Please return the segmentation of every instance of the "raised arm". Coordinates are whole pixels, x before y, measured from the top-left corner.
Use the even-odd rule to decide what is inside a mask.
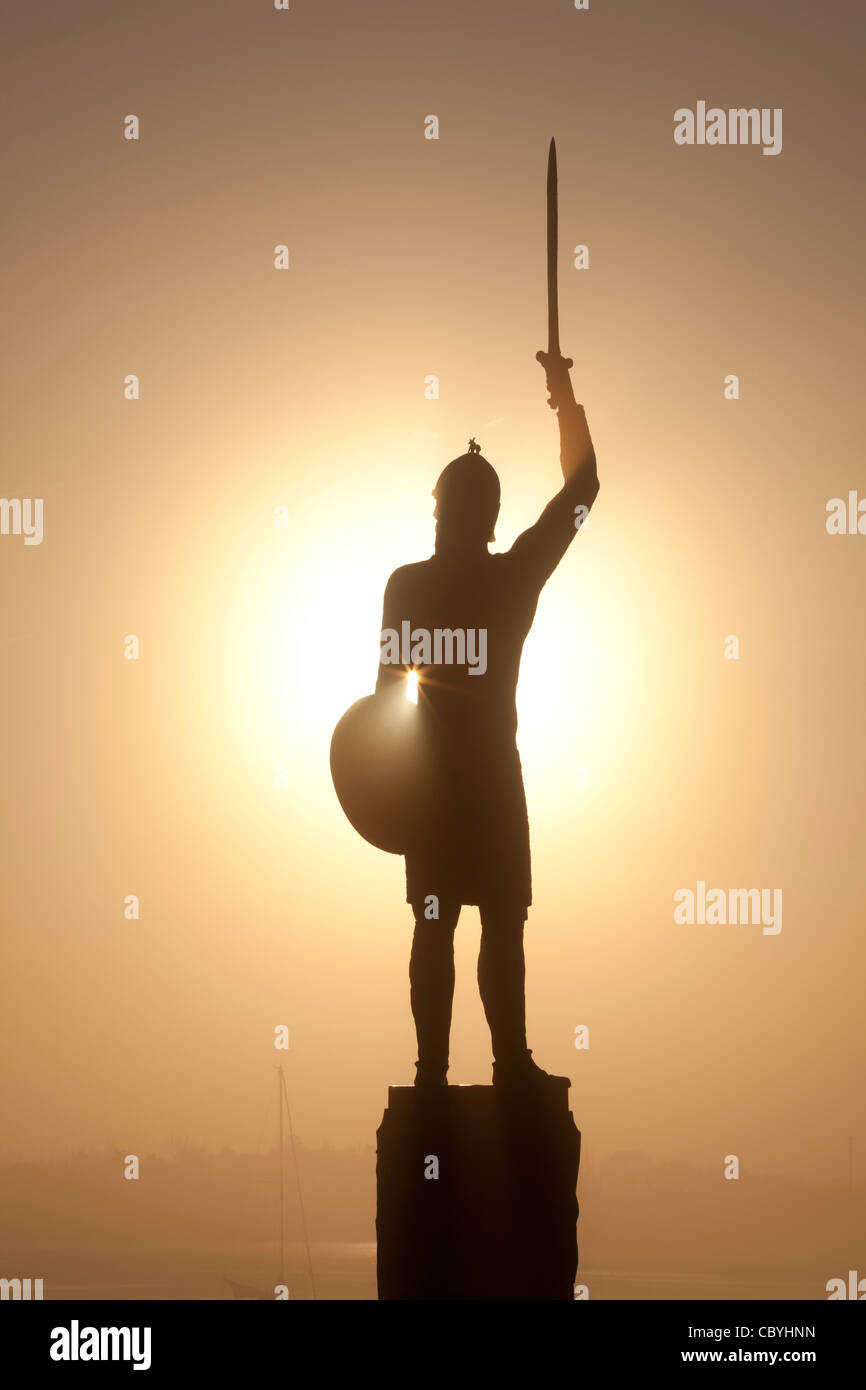
[[[567,484],[578,474],[585,476],[589,491],[594,478],[593,501],[598,489],[596,459],[583,407],[575,399],[569,371],[573,364],[572,360],[540,352],[535,354],[545,370],[549,395],[548,406],[557,411],[561,444],[560,460],[564,478]]]
[[[548,403],[558,414],[560,438],[560,461],[565,482],[562,488],[547,505],[536,523],[517,538],[510,553],[526,572],[528,579],[539,588],[556,567],[591,509],[599,490],[596,458],[583,407],[575,401],[569,373],[571,361],[558,356],[552,359],[548,354],[538,352],[537,357],[545,368],[550,396]]]

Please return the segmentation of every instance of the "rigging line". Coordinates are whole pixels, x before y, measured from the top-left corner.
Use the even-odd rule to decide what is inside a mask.
[[[299,1175],[292,1123],[284,1071],[281,1063],[279,1068],[282,1091],[285,1101],[291,1149],[296,1180],[303,1232],[304,1236],[313,1300],[316,1301],[316,1293],[311,1252]]]
[[[260,1123],[258,1129],[254,1153],[258,1156],[262,1156],[262,1138],[265,1128],[268,1123],[272,1105],[271,1092],[271,1083],[268,1083],[267,1090],[262,1105],[262,1109]]]

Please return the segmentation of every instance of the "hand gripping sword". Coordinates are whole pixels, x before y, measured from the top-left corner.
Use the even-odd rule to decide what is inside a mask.
[[[548,404],[553,409],[557,409],[572,395],[567,372],[574,365],[572,360],[561,356],[559,340],[558,291],[557,256],[558,252],[558,199],[557,166],[555,140],[551,138],[549,150],[547,177],[547,274],[548,296],[548,351],[537,351],[536,358],[545,368],[549,397]]]

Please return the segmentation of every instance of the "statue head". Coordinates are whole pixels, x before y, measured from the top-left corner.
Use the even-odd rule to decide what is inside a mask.
[[[495,468],[481,455],[480,448],[472,438],[469,444],[469,451],[449,462],[438,478],[432,494],[436,501],[435,511],[437,543],[443,542],[448,546],[466,547],[485,546],[495,539],[494,530],[500,507],[500,484]]]

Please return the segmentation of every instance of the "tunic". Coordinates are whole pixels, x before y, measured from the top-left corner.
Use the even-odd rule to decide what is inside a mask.
[[[576,534],[575,511],[586,483],[577,476],[565,484],[534,525],[521,534],[507,553],[479,552],[466,559],[438,552],[425,561],[400,567],[391,576],[385,590],[382,627],[400,634],[408,621],[413,640],[426,631],[433,646],[436,632],[456,634],[441,641],[438,661],[405,663],[380,661],[377,694],[414,665],[419,677],[418,710],[432,756],[420,795],[422,826],[406,858],[407,902],[417,904],[433,893],[442,903],[527,908],[532,902],[529,830],[517,735],[516,692],[523,644],[534,619],[540,592]],[[465,661],[461,663],[459,633],[465,634]],[[487,668],[482,671],[485,639]]]

